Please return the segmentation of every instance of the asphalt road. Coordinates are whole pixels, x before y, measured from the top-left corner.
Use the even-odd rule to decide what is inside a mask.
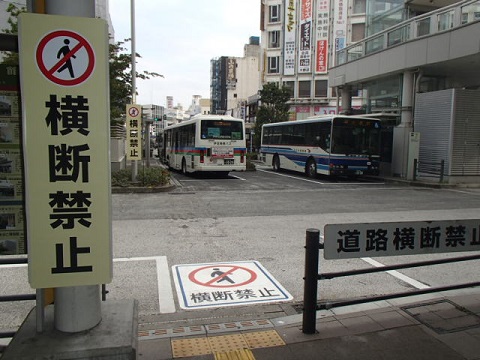
[[[144,194],[112,194],[114,269],[114,281],[107,285],[109,299],[137,298],[141,314],[152,314],[182,312],[182,293],[188,285],[178,278],[176,271],[184,266],[193,265],[193,269],[199,269],[210,263],[236,264],[240,262],[254,262],[260,264],[282,288],[293,297],[287,303],[294,304],[302,301],[305,254],[305,233],[308,228],[322,229],[327,223],[469,219],[478,218],[480,207],[480,188],[453,188],[437,189],[371,181],[331,180],[324,178],[308,179],[302,175],[287,172],[275,173],[266,167],[253,172],[233,173],[227,178],[207,176],[184,176],[177,173],[172,174],[178,186],[171,192]],[[425,268],[408,269],[395,273],[372,274],[324,281],[319,284],[319,298],[325,300],[344,299],[391,293],[419,288],[478,281],[478,277],[473,269],[478,268],[480,260]],[[33,293],[28,284],[26,267],[0,268],[2,283],[2,294]],[[15,304],[0,304],[0,330],[18,326],[32,306],[32,302],[22,302]],[[369,259],[321,260],[320,272],[340,271],[375,266]],[[381,265],[452,256],[449,254],[375,258]]]

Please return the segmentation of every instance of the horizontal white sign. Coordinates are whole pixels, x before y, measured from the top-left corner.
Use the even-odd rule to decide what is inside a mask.
[[[426,221],[408,222],[362,223],[340,224],[327,224],[324,228],[324,259],[338,259],[368,257],[393,256],[419,254],[446,253],[468,251],[480,251],[480,219],[470,220]]]

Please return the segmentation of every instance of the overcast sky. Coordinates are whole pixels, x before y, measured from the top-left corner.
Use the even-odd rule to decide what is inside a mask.
[[[181,103],[186,110],[191,103],[193,95],[200,95],[204,98],[210,98],[210,59],[225,56],[242,57],[244,45],[248,43],[250,36],[260,36],[260,0],[172,0],[168,1],[146,0],[135,0],[135,26],[136,51],[143,57],[137,60],[137,72],[145,70],[162,74],[166,78],[156,78],[148,80],[137,79],[137,104],[152,104],[166,106],[166,96],[173,96],[175,105]],[[130,18],[130,0],[109,0],[110,13],[115,33],[115,40],[120,41],[131,36]]]

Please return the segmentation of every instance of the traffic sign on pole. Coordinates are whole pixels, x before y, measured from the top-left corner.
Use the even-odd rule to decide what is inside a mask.
[[[109,139],[110,134],[108,78],[108,34],[106,22],[101,19],[22,13],[19,17],[19,46],[25,168],[26,206],[29,264],[29,283],[35,288],[83,286],[109,283],[112,279],[111,214]]]

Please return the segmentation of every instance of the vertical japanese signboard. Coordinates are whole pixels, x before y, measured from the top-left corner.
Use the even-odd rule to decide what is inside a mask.
[[[0,255],[9,255],[24,254],[26,250],[25,242],[23,196],[23,167],[21,153],[21,134],[19,100],[19,73],[18,66],[0,64],[0,71]]]
[[[294,75],[295,71],[295,58],[296,36],[296,0],[287,0],[285,8],[285,19],[284,42],[284,75]]]
[[[316,60],[315,69],[316,73],[327,73],[328,69],[328,47],[329,25],[329,0],[318,0],[317,5],[317,15],[316,42]]]
[[[300,35],[299,57],[298,68],[298,73],[311,73],[311,64],[312,34],[312,0],[301,0]]]
[[[127,143],[127,160],[142,160],[142,116],[141,105],[130,104],[126,106],[126,121]]]
[[[236,66],[237,68],[236,59],[234,58],[227,58],[226,77],[226,86],[228,90],[235,90],[237,81],[236,76]]]
[[[109,149],[108,39],[107,24],[103,19],[81,18],[23,13],[19,17],[19,43],[25,174],[25,203],[27,222],[30,285],[34,288],[91,285],[111,282],[112,276],[110,168]]]

